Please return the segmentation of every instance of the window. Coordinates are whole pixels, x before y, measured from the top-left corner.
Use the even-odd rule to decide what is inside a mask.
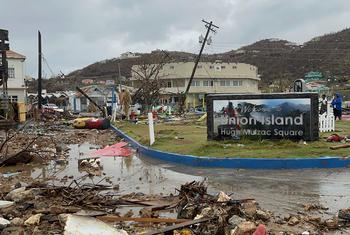
[[[212,65],[209,66],[210,69],[214,69],[214,66]]]
[[[237,69],[237,66],[235,65],[232,66],[233,69]]]
[[[220,86],[230,86],[231,82],[228,80],[224,80],[220,81]]]
[[[207,81],[203,81],[203,86],[208,87],[209,86],[213,86],[213,81],[205,80]]]
[[[225,69],[225,66],[223,65],[222,64],[221,69]]]
[[[18,102],[18,96],[9,96],[9,101],[12,102]]]
[[[170,87],[168,88],[172,87],[172,82],[170,81],[167,82],[167,87]]]
[[[191,86],[200,86],[200,81],[192,81]]]
[[[242,86],[242,81],[238,80],[240,81],[232,81],[232,86]]]
[[[8,68],[8,78],[15,78],[15,69],[13,68]]]
[[[199,69],[202,68],[202,65],[197,65],[198,70]]]

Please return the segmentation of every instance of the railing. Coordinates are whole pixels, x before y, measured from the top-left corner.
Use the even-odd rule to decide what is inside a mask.
[[[335,118],[333,114],[331,113],[325,113],[321,115],[319,115],[319,131],[322,132],[327,132],[334,131],[335,129]]]

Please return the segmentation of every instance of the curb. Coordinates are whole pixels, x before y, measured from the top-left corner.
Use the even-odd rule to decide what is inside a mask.
[[[125,139],[132,147],[137,149],[140,154],[156,159],[160,160],[188,166],[197,167],[220,168],[247,169],[299,169],[322,168],[341,168],[350,167],[350,158],[332,157],[325,156],[317,158],[286,158],[282,159],[278,158],[253,158],[209,157],[201,156],[185,155],[156,150],[142,145],[119,129],[112,125],[110,126],[120,137]]]

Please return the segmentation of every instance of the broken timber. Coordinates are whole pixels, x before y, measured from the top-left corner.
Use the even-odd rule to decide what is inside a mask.
[[[168,232],[171,232],[177,229],[181,229],[181,228],[185,227],[199,223],[205,222],[216,218],[203,218],[201,219],[193,220],[185,222],[179,224],[166,227],[161,229],[155,230],[148,232],[147,232],[142,235],[157,235],[163,233],[168,234],[172,234]]]
[[[342,148],[350,148],[350,144],[343,144],[341,145],[331,146],[330,149],[334,150]]]
[[[177,223],[192,222],[192,220],[184,219],[163,218],[139,218],[125,217],[121,217],[109,215],[105,215],[107,216],[101,216],[95,217],[98,219],[105,222],[112,222],[131,221],[143,223]]]

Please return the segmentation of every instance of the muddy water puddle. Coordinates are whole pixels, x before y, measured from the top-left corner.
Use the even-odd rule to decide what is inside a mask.
[[[350,169],[298,170],[257,170],[209,169],[188,167],[156,161],[145,156],[117,157],[100,157],[103,168],[101,176],[85,177],[87,173],[79,170],[78,160],[87,158],[98,146],[87,143],[69,145],[69,156],[66,164],[58,164],[53,161],[46,165],[26,165],[0,168],[0,173],[15,173],[20,169],[20,175],[30,179],[50,182],[55,185],[70,185],[73,179],[78,179],[81,183],[106,184],[116,186],[120,190],[109,190],[111,194],[118,195],[131,193],[160,194],[168,195],[172,193],[176,193],[175,189],[187,182],[195,180],[200,181],[205,180],[208,184],[208,191],[213,194],[222,191],[232,195],[234,199],[255,198],[263,208],[270,210],[281,215],[303,210],[301,204],[312,203],[319,203],[328,207],[328,211],[321,212],[326,216],[335,214],[339,209],[348,207],[350,198]]]
[[[87,183],[98,184],[96,183],[109,185],[110,183],[114,186],[119,187],[119,190],[111,190],[115,194],[137,193],[152,194],[162,194],[167,195],[171,193],[176,193],[175,188],[191,180],[202,180],[201,176],[193,176],[166,169],[160,166],[145,162],[136,156],[126,157],[100,157],[102,169],[102,175],[88,177],[86,172],[79,169],[78,160],[89,158],[94,150],[99,148],[99,146],[87,143],[68,145],[70,150],[66,164],[53,161],[46,165],[31,164],[12,167],[4,167],[0,168],[0,172],[8,176],[12,173],[20,171],[20,175],[36,180],[49,182],[55,185],[70,185],[73,179],[77,179],[81,184]]]

